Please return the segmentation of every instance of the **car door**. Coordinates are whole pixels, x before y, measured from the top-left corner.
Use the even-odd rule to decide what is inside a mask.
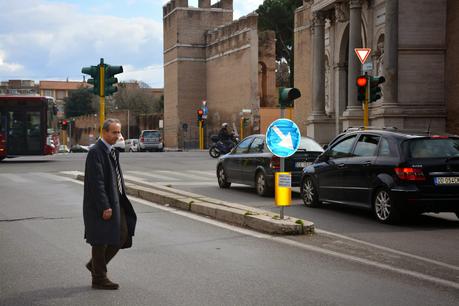
[[[345,163],[353,148],[357,135],[354,134],[346,137],[335,143],[320,156],[314,167],[316,173],[320,200],[336,202],[335,201],[344,201],[343,188],[344,188],[343,173]]]
[[[259,137],[254,137],[254,139],[250,146],[245,158],[241,160],[241,174],[242,178],[246,183],[250,184],[254,184],[255,172],[258,166],[263,164],[264,159],[269,159],[268,155],[271,155],[268,153],[264,153],[264,136],[257,136]]]
[[[242,162],[247,156],[248,150],[254,138],[255,137],[248,137],[240,142],[233,150],[229,155],[225,156],[225,170],[227,171],[227,175],[230,179],[231,182],[244,182],[244,178],[242,177],[241,168]]]
[[[364,133],[360,134],[351,155],[346,160],[343,169],[343,180],[344,188],[343,193],[345,202],[349,204],[361,206],[368,206],[369,202],[371,183],[373,179],[372,175],[375,165],[380,137],[379,135]]]

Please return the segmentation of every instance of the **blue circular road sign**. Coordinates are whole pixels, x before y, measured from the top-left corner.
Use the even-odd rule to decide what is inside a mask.
[[[268,149],[275,155],[279,157],[288,157],[292,155],[296,152],[298,148],[300,143],[301,135],[298,126],[292,121],[288,119],[278,119],[271,123],[267,130],[266,135],[266,141]]]

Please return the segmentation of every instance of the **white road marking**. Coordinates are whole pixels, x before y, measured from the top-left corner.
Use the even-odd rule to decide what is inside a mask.
[[[339,238],[355,242],[375,248],[394,253],[400,255],[412,258],[423,261],[440,266],[441,266],[459,271],[459,267],[442,262],[419,256],[390,248],[378,245],[361,240],[331,232],[317,229],[316,230],[317,233],[321,233]]]
[[[195,175],[186,173],[172,171],[162,170],[160,170],[156,171],[160,173],[169,174],[175,176],[182,177],[190,181],[193,180],[200,180],[204,179],[200,176]]]
[[[178,179],[168,176],[155,173],[148,172],[134,171],[127,171],[127,173],[129,173],[137,175],[155,178],[163,180],[176,181],[178,181]]]
[[[216,171],[206,171],[190,170],[185,171],[187,172],[196,174],[200,176],[206,176],[215,179],[217,178],[216,173]]]
[[[0,177],[2,177],[6,180],[13,181],[11,182],[18,183],[28,183],[31,181],[28,179],[24,178],[21,176],[16,174],[10,173],[6,173],[4,174],[0,174]]]

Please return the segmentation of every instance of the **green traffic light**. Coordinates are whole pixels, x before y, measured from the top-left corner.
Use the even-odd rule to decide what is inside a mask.
[[[279,103],[281,107],[293,107],[294,103],[294,100],[300,97],[301,97],[301,92],[296,88],[290,88],[280,87],[279,90]]]
[[[118,83],[118,79],[114,77],[115,75],[123,72],[123,67],[121,66],[113,66],[106,64],[103,66],[105,67],[104,82],[104,87],[105,95],[111,95],[116,92],[117,92],[118,88],[114,85]]]
[[[87,83],[93,85],[93,89],[88,89],[94,93],[94,94],[99,95],[100,91],[100,71],[99,66],[92,66],[88,67],[83,67],[81,71],[83,74],[87,74],[91,76],[92,78],[87,80]]]
[[[374,77],[369,77],[370,85],[370,102],[374,102],[382,98],[382,90],[380,86],[379,85],[385,82],[385,78],[382,76],[378,76]]]

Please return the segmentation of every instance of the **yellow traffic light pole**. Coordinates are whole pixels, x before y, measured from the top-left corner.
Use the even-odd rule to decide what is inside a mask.
[[[105,86],[104,82],[105,78],[105,68],[103,63],[101,60],[100,68],[99,83],[100,89],[99,87],[100,107],[100,137],[102,137],[102,132],[103,124],[105,120],[105,99],[104,90]]]
[[[204,149],[203,136],[204,133],[203,132],[202,120],[199,120],[199,149],[202,150]]]

